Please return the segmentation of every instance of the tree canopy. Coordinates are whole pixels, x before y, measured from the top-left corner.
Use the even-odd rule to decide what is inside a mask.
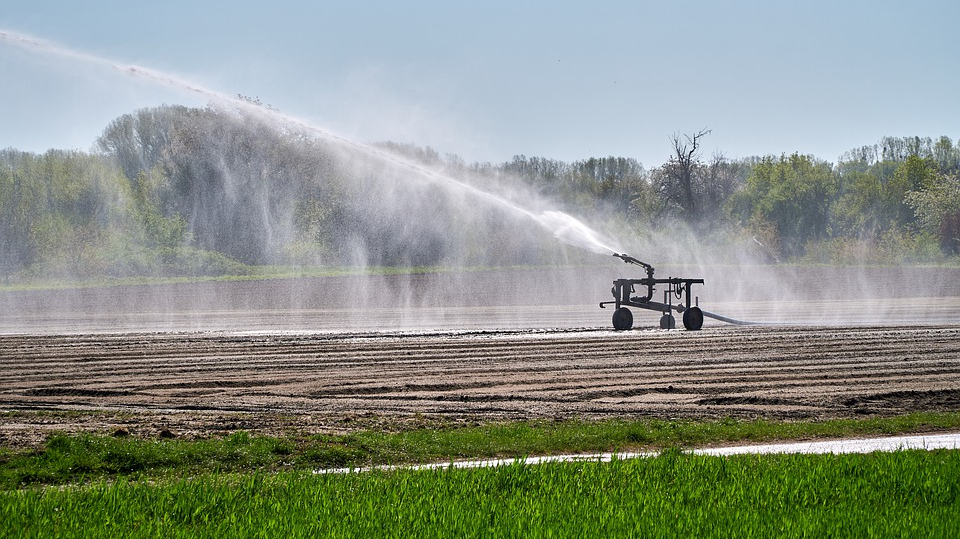
[[[462,159],[410,144],[345,145],[228,107],[161,106],[123,115],[106,126],[92,153],[51,150],[40,155],[11,149],[0,151],[0,276],[54,275],[88,276],[229,273],[249,265],[489,265],[537,263],[571,256],[548,233],[531,226],[522,213],[553,208],[591,217],[624,234],[683,227],[701,238],[752,241],[771,260],[844,259],[846,253],[879,252],[875,261],[940,260],[960,254],[960,145],[949,138],[887,137],[875,144],[852,149],[835,163],[796,153],[731,160],[719,154],[705,158],[699,151],[710,130],[672,137],[673,153],[666,163],[649,169],[627,157],[595,157],[569,163],[542,157],[517,156],[503,164],[465,163]]]

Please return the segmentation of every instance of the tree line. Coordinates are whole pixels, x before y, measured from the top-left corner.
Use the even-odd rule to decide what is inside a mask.
[[[232,273],[267,264],[328,266],[369,265],[399,266],[531,264],[571,256],[544,231],[534,229],[513,208],[552,205],[575,215],[591,216],[619,235],[683,228],[704,239],[750,241],[767,261],[878,262],[939,262],[960,254],[960,146],[947,137],[892,137],[849,151],[835,163],[796,153],[740,159],[702,155],[701,145],[709,130],[671,137],[672,153],[667,162],[649,170],[632,158],[606,157],[569,162],[519,155],[504,163],[472,163],[415,145],[386,142],[370,148],[340,142],[236,108],[212,105],[198,108],[164,106],[139,110],[110,122],[90,152],[52,150],[39,154],[9,149],[0,151],[0,276],[110,276]],[[472,187],[494,194],[496,204],[470,193]]]

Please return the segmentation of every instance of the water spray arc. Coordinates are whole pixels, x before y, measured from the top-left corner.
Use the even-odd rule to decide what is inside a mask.
[[[618,248],[580,220],[566,213],[556,210],[537,212],[521,206],[506,199],[373,146],[353,141],[301,119],[203,86],[168,73],[136,65],[126,64],[57,45],[48,41],[6,30],[0,30],[0,41],[31,51],[109,68],[138,79],[201,96],[211,101],[232,106],[262,120],[280,122],[284,125],[305,131],[321,138],[386,162],[412,171],[421,177],[429,179],[472,196],[492,203],[517,215],[530,219],[561,242],[600,254],[617,253]]]
[[[684,327],[689,330],[700,330],[705,316],[733,324],[740,324],[744,322],[703,311],[692,294],[692,285],[704,283],[703,279],[675,278],[661,279],[655,278],[652,266],[625,254],[612,242],[577,218],[557,210],[535,211],[492,193],[374,146],[353,141],[301,119],[241,98],[228,95],[167,73],[135,65],[124,64],[97,56],[62,47],[46,41],[12,32],[0,30],[0,40],[27,50],[56,56],[116,70],[125,75],[155,84],[198,95],[216,103],[228,105],[248,116],[265,122],[276,123],[288,128],[296,129],[399,168],[408,170],[420,177],[494,205],[533,222],[563,243],[599,254],[612,254],[627,263],[642,266],[648,275],[640,279],[616,279],[612,292],[615,300],[600,303],[601,308],[611,304],[616,306],[612,322],[616,330],[631,329],[634,318],[628,307],[632,307],[661,312],[660,328],[673,329],[676,325],[673,311],[681,314]],[[658,284],[665,286],[662,302],[654,300],[655,288]],[[645,295],[634,295],[637,286],[647,289]]]

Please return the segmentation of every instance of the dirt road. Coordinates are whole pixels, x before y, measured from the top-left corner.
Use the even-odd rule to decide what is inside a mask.
[[[697,332],[653,330],[614,331],[598,329],[385,333],[160,333],[0,335],[0,409],[8,411],[0,422],[0,445],[35,445],[53,430],[111,432],[121,429],[139,436],[206,436],[241,429],[257,432],[340,432],[356,428],[391,428],[434,421],[470,422],[512,419],[630,417],[697,418],[716,417],[819,418],[896,414],[918,410],[960,410],[960,324],[838,327],[717,326]],[[37,410],[58,411],[53,414],[36,414]]]

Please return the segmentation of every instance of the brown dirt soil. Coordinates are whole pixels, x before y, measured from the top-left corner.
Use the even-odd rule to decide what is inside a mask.
[[[343,432],[363,428],[399,429],[441,423],[469,423],[508,420],[618,417],[818,419],[898,414],[921,410],[960,411],[960,323],[845,327],[713,326],[697,332],[640,329],[621,333],[603,329],[535,329],[397,333],[247,334],[224,332],[102,333],[0,335],[0,414],[0,447],[34,447],[54,431],[187,438],[212,436],[240,430],[266,434]]]

